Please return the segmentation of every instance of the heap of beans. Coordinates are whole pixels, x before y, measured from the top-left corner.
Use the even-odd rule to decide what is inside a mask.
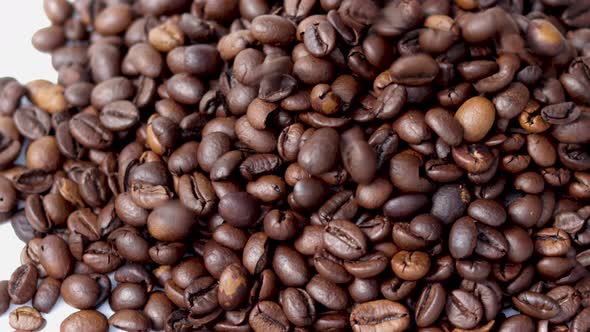
[[[26,244],[21,265],[8,281],[0,282],[0,312],[6,312],[10,304],[26,304],[10,312],[10,326],[19,331],[39,330],[59,297],[78,311],[63,320],[61,332],[106,332],[110,325],[124,331],[196,331],[243,332],[367,331],[474,332],[590,331],[590,84],[590,2],[585,0],[392,0],[44,0],[44,9],[53,25],[34,33],[33,47],[50,54],[59,83],[37,80],[22,85],[12,78],[0,79],[0,216]],[[95,309],[107,300],[114,313],[109,319]],[[14,165],[22,149],[26,164]]]

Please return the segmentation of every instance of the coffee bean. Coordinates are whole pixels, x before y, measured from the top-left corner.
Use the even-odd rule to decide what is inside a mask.
[[[364,303],[355,307],[351,313],[350,318],[350,323],[354,330],[360,331],[374,329],[381,329],[393,331],[404,331],[409,325],[410,321],[408,309],[399,303],[387,300],[378,300]]]
[[[101,313],[97,311],[93,310],[82,310],[74,313],[70,315],[62,322],[60,326],[60,330],[64,332],[73,332],[81,330],[92,332],[106,332],[108,329],[108,323],[106,317]]]
[[[17,109],[13,116],[15,126],[22,135],[32,140],[38,139],[49,134],[51,127],[50,115],[38,108],[35,107],[31,108],[21,108]]]
[[[336,131],[325,127],[314,132],[308,141],[302,146],[298,155],[298,163],[311,174],[314,175],[320,174],[329,170],[332,168],[337,157],[339,137]]]
[[[253,196],[245,192],[240,192],[236,193],[230,193],[225,195],[220,199],[219,208],[220,215],[232,225],[238,227],[246,227],[252,225],[257,219],[260,213],[259,208],[259,204]]]
[[[535,326],[531,318],[525,315],[519,314],[520,315],[515,315],[508,318],[504,321],[500,327],[500,331],[504,332],[513,329],[517,329],[520,331],[531,331],[531,332],[535,330]]]
[[[285,246],[278,246],[275,250],[272,260],[272,265],[282,283],[290,287],[299,287],[304,286],[307,281],[309,280],[310,274],[308,270],[307,265],[303,258],[297,251]]]
[[[323,21],[317,24],[312,24],[307,27],[304,33],[304,44],[306,48],[313,56],[322,57],[327,55],[334,50],[336,43],[336,31],[330,23],[326,21]]]
[[[102,149],[109,147],[112,143],[114,138],[112,133],[103,125],[101,123],[98,117],[90,114],[83,113],[79,113],[68,122],[69,124],[70,132],[73,138],[82,145],[87,148]]]
[[[334,310],[340,310],[348,305],[348,295],[346,291],[336,284],[318,275],[316,275],[307,283],[306,288],[307,293],[316,301],[328,308]]]
[[[10,305],[10,303],[11,299],[9,295],[8,290],[9,281],[3,280],[4,281],[0,281],[0,312],[3,313],[7,311]]]
[[[135,105],[128,101],[116,101],[105,105],[100,114],[100,122],[108,129],[114,131],[121,131],[126,130],[134,126],[139,121],[139,113]]]
[[[255,305],[249,315],[248,323],[254,331],[284,331],[289,330],[290,324],[285,314],[281,308],[277,303],[269,301],[261,301]]]
[[[288,45],[293,39],[295,32],[295,26],[289,21],[287,19],[272,15],[262,15],[252,20],[251,30],[253,37],[262,43],[265,44],[280,46]]]
[[[195,220],[195,215],[189,210],[177,201],[170,201],[153,210],[149,215],[147,221],[148,230],[151,235],[162,241],[173,241],[180,240],[189,234]],[[176,221],[174,227],[167,222],[171,218]]]
[[[164,293],[160,292],[153,292],[150,296],[147,302],[144,307],[143,312],[149,319],[153,329],[163,329],[167,318],[173,311],[173,306]]]
[[[461,185],[449,184],[441,187],[434,193],[432,206],[431,210],[431,214],[441,220],[443,223],[448,224],[459,218],[463,213],[467,207],[467,205],[471,199],[471,197],[465,186]]]
[[[394,82],[401,84],[414,86],[426,84],[432,81],[437,76],[439,69],[435,61],[429,55],[423,54],[417,54],[400,58],[391,65],[390,70]]]
[[[66,303],[78,309],[87,309],[94,308],[98,300],[100,292],[100,288],[96,280],[87,275],[73,274],[66,278],[61,285],[61,293]]]
[[[584,329],[588,329],[589,325],[590,325],[589,320],[590,310],[586,308],[585,308],[573,319],[571,327],[573,331],[583,331]]]
[[[391,261],[391,266],[393,271],[400,279],[413,281],[420,279],[427,274],[431,264],[430,259],[426,253],[418,251],[412,252],[402,250],[394,255]]]
[[[463,103],[457,111],[455,115],[456,120],[463,126],[464,132],[464,139],[469,142],[473,142],[481,140],[486,135],[493,125],[495,117],[495,107],[490,101],[483,97],[472,97]]]
[[[483,315],[483,308],[481,302],[472,294],[462,290],[454,290],[448,297],[446,307],[446,312],[448,317],[452,324],[458,327],[467,329],[475,327],[481,320]]]
[[[335,220],[327,224],[324,230],[323,239],[326,249],[336,256],[345,259],[355,259],[363,256],[366,252],[366,240],[364,235],[357,226],[349,221],[343,220]]]
[[[342,134],[340,144],[340,149],[344,166],[354,181],[360,184],[367,184],[373,179],[376,168],[376,156],[369,144],[365,141],[364,136],[360,127],[355,127],[348,130]]]
[[[438,283],[433,284],[428,284],[421,294],[416,305],[415,319],[418,326],[423,327],[429,326],[435,322],[443,311],[446,300],[446,293],[442,285]]]
[[[0,78],[0,89],[1,93],[0,102],[0,113],[3,115],[9,115],[14,113],[18,106],[21,96],[25,93],[25,89],[18,81],[13,78],[9,77]]]
[[[9,320],[9,325],[13,328],[17,330],[22,330],[31,331],[39,329],[45,324],[45,321],[37,310],[31,307],[27,306],[23,306],[16,309],[10,313]]]
[[[8,284],[8,294],[10,297],[12,303],[19,304],[23,304],[32,299],[37,287],[37,282],[38,272],[36,267],[31,264],[24,264],[17,268],[12,274]]]
[[[129,99],[134,95],[135,89],[130,81],[123,77],[115,77],[101,82],[94,87],[91,94],[91,104],[99,109],[112,102],[116,101]]]
[[[55,235],[49,235],[43,239],[42,244],[40,258],[40,262],[49,277],[57,279],[63,279],[68,275],[73,265],[72,259],[66,241]]]
[[[516,308],[523,313],[537,319],[549,319],[555,317],[560,311],[559,304],[553,299],[546,295],[529,291],[525,291],[512,298],[513,303]]]
[[[126,310],[120,310],[116,312],[108,319],[108,323],[116,328],[120,329],[124,331],[147,331],[151,328],[151,323],[146,315],[140,311],[134,310],[124,309]]]

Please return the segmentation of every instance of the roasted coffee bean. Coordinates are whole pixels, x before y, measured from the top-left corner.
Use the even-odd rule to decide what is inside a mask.
[[[96,280],[87,275],[73,274],[66,278],[61,285],[61,293],[66,303],[78,309],[90,309],[96,307],[100,294],[100,287]]]
[[[0,106],[0,113],[3,115],[9,115],[14,113],[18,106],[21,96],[25,93],[25,89],[18,81],[13,78],[9,77],[0,78],[0,87],[1,91]]]
[[[449,319],[452,324],[460,328],[469,329],[475,327],[480,322],[483,317],[483,310],[482,303],[473,295],[463,290],[455,290],[449,294],[446,305],[446,312]]]
[[[236,227],[246,227],[252,225],[258,217],[260,213],[260,207],[258,201],[251,195],[245,192],[238,192],[236,193],[228,193],[221,198],[219,204],[219,213],[227,222]]]
[[[290,327],[290,323],[282,309],[277,303],[269,301],[262,301],[254,305],[254,306],[249,315],[248,323],[254,331],[287,331]]]
[[[30,108],[21,108],[16,111],[13,116],[14,120],[14,123],[20,134],[32,140],[38,139],[49,134],[51,127],[51,121],[50,117],[47,113],[36,107]]]
[[[110,307],[115,311],[123,310],[128,309],[139,309],[143,307],[147,300],[147,296],[145,288],[141,285],[132,283],[119,283],[112,291],[109,301]]]
[[[408,309],[399,303],[387,300],[378,300],[364,303],[355,307],[351,313],[350,318],[350,323],[353,329],[357,331],[370,330],[374,330],[403,331],[410,325],[410,319]]]
[[[442,285],[438,283],[427,285],[422,292],[416,304],[416,308],[415,317],[417,325],[421,327],[427,327],[435,322],[443,311],[446,300],[446,293]]]
[[[43,313],[48,313],[53,307],[56,303],[59,298],[60,294],[60,290],[61,282],[55,279],[49,277],[42,280],[33,299],[33,307]]]
[[[418,251],[412,252],[402,250],[394,255],[391,261],[391,266],[394,273],[400,278],[404,280],[414,281],[422,278],[428,273],[431,264],[430,259],[426,253]]]
[[[310,274],[304,259],[297,251],[285,246],[278,246],[275,250],[272,260],[272,265],[280,281],[287,286],[294,287],[299,287],[304,286],[309,279]]]
[[[323,239],[326,249],[336,256],[345,259],[355,259],[364,255],[367,249],[366,244],[366,238],[358,226],[349,221],[343,220],[335,220],[327,224],[324,231]]]
[[[153,292],[150,296],[143,310],[144,314],[150,319],[151,325],[153,329],[158,329],[162,330],[165,324],[168,317],[173,311],[173,306],[169,299],[161,292]]]
[[[287,288],[280,293],[279,301],[285,314],[291,323],[297,326],[310,326],[316,319],[316,309],[315,304],[311,297],[305,290],[297,288]]]
[[[543,294],[525,291],[512,298],[512,302],[517,309],[523,313],[537,319],[550,319],[556,316],[561,310],[559,304],[555,300],[548,296]]]
[[[464,185],[450,184],[441,187],[434,193],[432,206],[431,210],[431,214],[441,220],[443,223],[448,224],[459,218],[462,215],[471,199],[469,192]]]
[[[41,328],[45,323],[45,321],[39,312],[34,308],[28,306],[24,306],[16,309],[10,313],[9,320],[9,325],[13,328],[17,330],[33,331]]]
[[[121,101],[115,101],[105,105],[101,111],[99,116],[101,124],[108,129],[114,131],[122,131],[132,128],[139,120],[139,112],[134,104],[128,101],[123,100]]]
[[[195,221],[196,217],[190,210],[185,207],[178,201],[170,201],[153,210],[149,215],[147,221],[148,230],[152,236],[163,241],[174,241],[181,240],[189,234]],[[175,220],[174,227],[168,223],[168,220]]]
[[[8,285],[8,294],[10,297],[12,303],[19,304],[23,304],[32,299],[37,287],[37,282],[38,272],[36,267],[31,264],[24,264],[15,270],[11,276]]]
[[[590,318],[590,309],[586,308],[585,307],[572,321],[571,327],[572,331],[582,331],[589,328],[590,324],[589,322]]]
[[[114,137],[112,133],[101,123],[98,117],[91,114],[84,113],[80,113],[73,117],[69,122],[70,133],[75,140],[85,147],[96,149],[103,149],[107,148],[112,144]]]
[[[348,293],[338,285],[318,275],[316,275],[307,283],[306,288],[307,293],[317,302],[332,310],[341,310],[347,306],[348,300]]]
[[[64,332],[73,332],[81,330],[92,332],[106,332],[108,329],[108,323],[106,317],[101,313],[95,310],[82,310],[74,313],[65,318],[65,319],[60,326],[60,330]]]
[[[58,236],[54,235],[49,235],[44,238],[41,245],[40,262],[49,277],[57,279],[62,279],[66,277],[72,269],[73,263],[71,255],[66,242]]]
[[[116,312],[109,318],[108,323],[112,326],[116,328],[120,329],[124,331],[147,331],[151,328],[151,323],[148,318],[143,312],[136,310],[123,309]]]
[[[252,20],[251,30],[253,37],[262,43],[271,45],[280,46],[288,45],[293,40],[295,33],[295,27],[289,20],[273,15],[261,15]]]

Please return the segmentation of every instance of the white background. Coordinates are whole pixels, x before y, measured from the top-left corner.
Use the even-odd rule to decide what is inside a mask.
[[[18,0],[12,1],[0,0],[0,45],[2,46],[0,54],[0,76],[12,76],[24,84],[35,79],[45,79],[56,82],[57,75],[51,64],[50,56],[35,50],[31,44],[31,38],[35,31],[50,24],[44,13],[42,6],[43,0]],[[0,280],[8,280],[13,270],[20,266],[20,253],[24,245],[14,234],[12,228],[9,223],[0,225]],[[48,323],[42,331],[53,332],[58,332],[61,321],[70,314],[76,311],[60,299],[50,313],[43,316]],[[12,331],[8,323],[8,314],[18,306],[12,304],[10,309],[0,317],[0,331]],[[106,303],[99,309],[108,317],[112,312]],[[110,331],[119,331],[112,327]]]

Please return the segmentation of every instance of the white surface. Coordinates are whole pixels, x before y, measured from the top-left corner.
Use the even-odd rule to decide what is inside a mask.
[[[7,76],[12,76],[24,84],[35,79],[45,79],[56,82],[57,74],[51,65],[51,60],[48,54],[41,53],[34,49],[31,43],[31,38],[35,31],[50,24],[42,9],[42,0],[22,0],[14,1],[0,0],[0,41],[2,48],[0,55],[0,77]],[[9,223],[5,223],[0,226],[0,280],[8,280],[13,270],[20,266],[20,253],[24,245],[14,234],[12,228]],[[44,314],[47,324],[42,331],[53,332],[58,332],[61,321],[70,314],[76,311],[60,299],[56,305],[49,314]],[[8,322],[9,313],[18,306],[12,304],[10,309],[0,317],[0,331],[13,331]],[[100,309],[108,317],[112,312],[106,302]],[[112,327],[110,331],[119,331]]]

